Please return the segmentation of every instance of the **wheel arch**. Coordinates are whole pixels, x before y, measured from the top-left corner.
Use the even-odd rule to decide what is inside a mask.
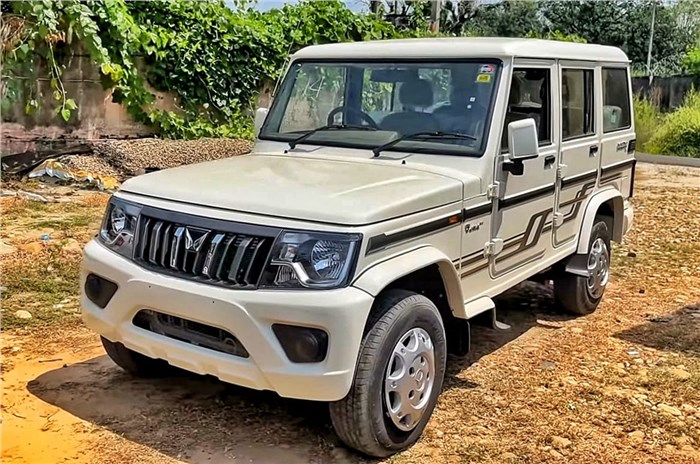
[[[621,242],[623,236],[624,218],[624,201],[622,195],[618,190],[611,188],[600,192],[593,195],[587,204],[581,226],[576,253],[581,254],[588,253],[591,231],[596,217],[601,216],[609,217],[612,223],[613,229],[611,235],[612,241]]]
[[[419,288],[404,288],[408,290],[414,290],[419,292],[439,283],[452,316],[465,319],[464,308],[464,300],[461,288],[460,280],[453,263],[448,256],[434,247],[426,246],[408,252],[373,265],[362,272],[354,281],[352,285],[363,290],[375,297],[385,290],[391,288],[401,288],[401,283],[414,282],[420,282]],[[435,302],[439,309],[440,305]]]

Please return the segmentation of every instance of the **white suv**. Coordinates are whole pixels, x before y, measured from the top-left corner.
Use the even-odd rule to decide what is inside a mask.
[[[250,388],[272,390],[281,396],[329,402],[333,425],[344,443],[369,455],[386,456],[411,446],[424,430],[442,389],[447,351],[463,353],[469,348],[470,320],[480,314],[500,329],[492,297],[544,271],[553,279],[556,299],[564,310],[584,315],[597,308],[609,277],[611,240],[619,241],[631,225],[635,143],[628,59],[622,51],[611,47],[535,40],[452,38],[349,43],[308,47],[295,54],[270,109],[256,112],[257,145],[250,155],[152,173],[129,180],[111,200],[100,233],[85,249],[82,304],[85,323],[101,334],[107,353],[117,364],[136,375],[155,375],[168,364]]]

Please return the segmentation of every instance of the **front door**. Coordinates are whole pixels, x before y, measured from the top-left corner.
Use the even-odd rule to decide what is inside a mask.
[[[539,154],[537,158],[524,161],[524,173],[519,175],[503,171],[499,162],[494,178],[499,179],[499,192],[498,213],[494,219],[495,240],[504,246],[491,261],[490,271],[492,279],[497,279],[526,265],[542,258],[551,246],[548,231],[554,202],[557,152],[553,132],[552,117],[554,106],[553,84],[557,68],[553,61],[530,60],[516,63],[511,82],[507,112],[503,127],[502,148],[503,157],[507,152],[507,129],[510,122],[530,118],[534,119],[538,130]]]
[[[560,101],[560,150],[558,168],[558,186],[553,219],[553,247],[559,247],[576,239],[580,226],[585,200],[595,188],[602,150],[600,143],[601,128],[597,119],[596,102],[600,102],[600,69],[593,63],[582,63],[561,61],[559,65]]]

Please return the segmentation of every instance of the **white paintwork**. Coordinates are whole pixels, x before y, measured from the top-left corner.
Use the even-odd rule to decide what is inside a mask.
[[[538,157],[538,141],[536,125],[534,119],[526,119],[524,120],[511,122],[508,126],[508,141],[510,160],[518,160],[523,158]]]
[[[390,58],[394,59],[409,58],[415,59],[472,58],[517,57],[547,59],[574,59],[601,62],[628,63],[629,60],[623,51],[616,47],[536,39],[500,38],[475,38],[460,37],[456,38],[430,38],[387,40],[318,45],[304,48],[293,55],[292,60],[302,59],[306,60],[325,59],[332,59],[341,61],[351,59],[367,59]]]
[[[253,154],[155,172],[127,180],[122,187],[122,191],[187,203],[198,204],[236,211],[334,224],[357,225],[377,222],[459,201],[462,194],[462,183],[457,179],[451,179],[409,166],[383,164],[373,160],[351,162],[332,158],[321,160],[292,155],[284,156]],[[473,178],[472,183],[479,185],[479,179]]]
[[[633,207],[629,201],[624,201],[624,212],[623,229],[622,231],[625,236],[631,228],[633,223],[634,217],[634,211]]]
[[[107,277],[119,285],[119,289],[105,309],[100,309],[82,294],[83,317],[88,327],[113,341],[119,341],[129,348],[149,356],[167,360],[170,364],[200,374],[214,375],[224,381],[256,389],[273,390],[284,397],[333,401],[344,397],[351,384],[364,323],[374,299],[365,292],[354,287],[320,292],[290,291],[236,291],[177,279],[148,271],[113,253],[92,240],[85,248],[81,287],[88,271]],[[246,359],[220,353],[161,336],[134,326],[131,322],[135,314],[144,307],[222,328],[235,334],[251,355]],[[322,363],[301,365],[292,363],[288,360],[271,329],[271,324],[276,322],[323,328],[330,334],[328,357]],[[328,307],[331,301],[342,301],[342,307]]]
[[[464,308],[465,318],[469,319],[482,313],[488,311],[495,309],[495,304],[491,298],[484,296],[471,301],[465,303]]]
[[[629,197],[632,171],[626,162],[634,155],[608,151],[635,136],[633,127],[611,133],[603,133],[600,79],[596,79],[596,140],[602,148],[595,162],[574,160],[583,144],[561,142],[560,59],[591,67],[599,78],[602,66],[628,67],[625,53],[612,47],[535,40],[452,38],[338,44],[309,47],[298,52],[292,59],[378,59],[495,58],[503,60],[484,156],[474,157],[388,152],[375,159],[369,150],[305,144],[287,154],[288,143],[258,140],[251,155],[153,173],[126,182],[118,196],[137,203],[197,216],[290,229],[363,234],[351,285],[337,290],[279,290],[235,291],[162,275],[145,269],[93,242],[86,247],[82,279],[91,271],[119,284],[119,289],[104,311],[82,297],[84,319],[92,329],[135,350],[196,372],[214,375],[225,381],[254,388],[274,390],[283,396],[328,401],[343,398],[351,385],[365,323],[377,295],[398,278],[430,265],[437,265],[453,315],[465,319],[494,308],[491,298],[575,253],[586,253],[593,219],[600,205],[611,200],[615,211],[613,238],[619,241],[634,219]],[[524,161],[524,176],[514,176],[501,169],[510,154],[500,151],[513,68],[540,68],[550,73],[552,109],[551,142],[538,147],[538,156]],[[227,329],[240,339],[252,357],[239,359],[146,332],[130,324],[136,310],[146,307]],[[291,364],[270,329],[274,321],[324,328],[331,335],[328,359],[318,364]],[[562,189],[555,167],[569,165],[565,178],[594,165],[595,179],[576,216],[559,231],[552,227],[553,215],[578,189]],[[398,234],[457,214],[463,210],[472,211],[461,223],[393,242],[378,249],[369,250],[370,238]],[[509,243],[522,234],[537,212],[543,212],[525,238],[526,247],[515,255]],[[483,251],[489,241],[503,241],[503,251],[487,258]],[[554,193],[530,199],[528,194],[554,186]],[[568,229],[576,237],[555,245],[556,238]],[[620,173],[601,183],[604,172],[616,171]],[[512,199],[525,195],[528,201],[513,204]],[[555,165],[547,167],[545,160],[555,157]],[[540,240],[534,240],[537,228],[543,232]]]
[[[268,113],[268,108],[258,108],[255,113],[254,120],[254,137],[258,137],[258,136],[266,118]]]
[[[608,201],[613,201],[614,209],[615,213],[613,226],[612,237],[615,241],[621,241],[624,232],[626,232],[624,227],[625,209],[631,209],[630,203],[625,208],[623,200],[617,189],[611,187],[603,190],[593,195],[588,204],[578,237],[577,253],[583,254],[588,252],[591,232],[595,219],[596,213],[601,205]]]
[[[396,256],[389,260],[379,262],[369,267],[358,276],[353,285],[374,296],[378,295],[388,285],[397,279],[432,264],[438,265],[447,293],[448,301],[453,308],[458,307],[463,300],[461,289],[450,258],[437,248],[430,246],[423,246]],[[466,318],[470,316],[466,313],[460,313],[459,317]]]

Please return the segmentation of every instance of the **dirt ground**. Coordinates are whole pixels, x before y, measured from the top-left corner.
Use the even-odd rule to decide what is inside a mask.
[[[691,463],[700,461],[700,170],[639,166],[635,196],[636,216],[633,230],[614,251],[613,277],[600,308],[592,316],[573,318],[556,313],[549,287],[526,282],[497,301],[501,317],[513,329],[503,333],[475,325],[471,353],[463,358],[450,357],[444,391],[422,440],[410,450],[383,462],[399,464],[418,463]],[[324,404],[282,399],[272,393],[251,391],[185,373],[159,380],[134,379],[116,367],[105,355],[97,337],[83,326],[78,315],[75,278],[80,261],[74,242],[85,243],[96,230],[106,202],[105,194],[83,191],[64,203],[37,203],[15,198],[2,198],[3,329],[2,338],[2,462],[7,463],[231,463],[282,464],[367,462],[337,442]],[[33,317],[24,320],[15,313],[26,309]]]

